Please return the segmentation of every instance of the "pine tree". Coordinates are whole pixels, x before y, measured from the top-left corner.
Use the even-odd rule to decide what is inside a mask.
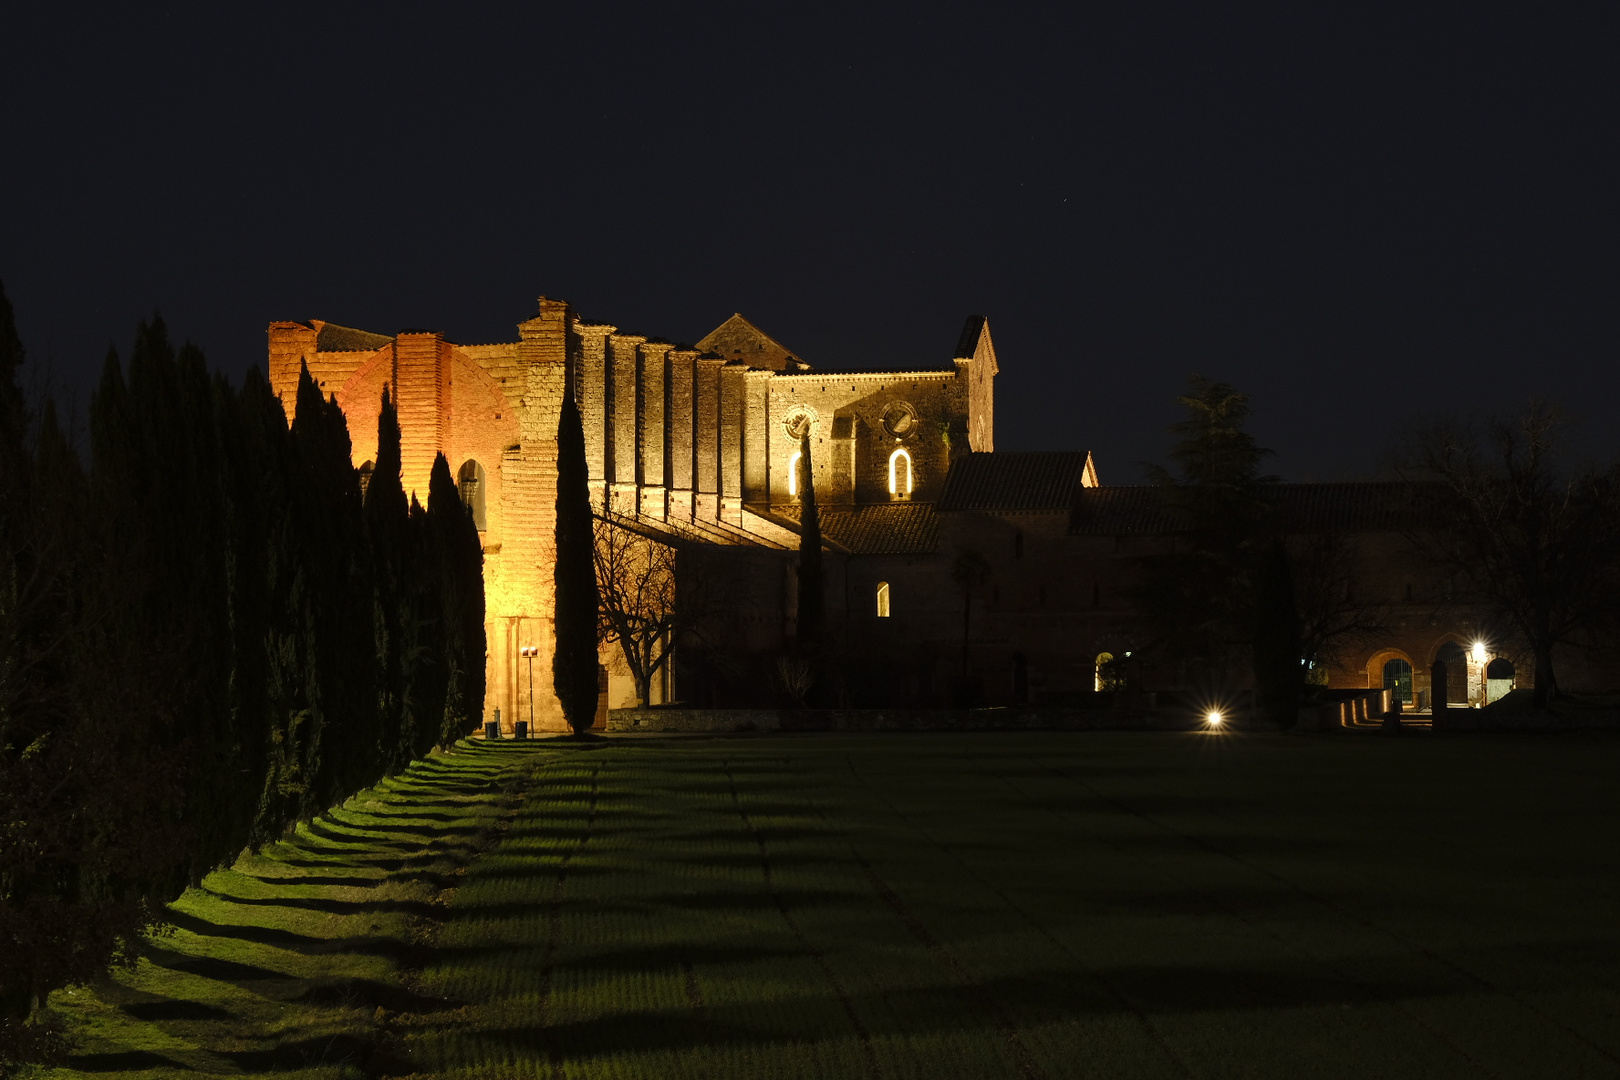
[[[797,636],[800,647],[811,647],[820,640],[824,629],[824,590],[822,556],[822,539],[814,485],[809,428],[807,424],[801,440],[797,480],[801,503],[798,577],[799,581]]]
[[[590,503],[583,426],[570,384],[564,395],[558,426],[558,480],[556,509],[555,610],[555,649],[553,657],[553,686],[569,725],[577,735],[585,733],[593,724],[598,702],[597,626],[599,601],[594,560],[594,523]]]

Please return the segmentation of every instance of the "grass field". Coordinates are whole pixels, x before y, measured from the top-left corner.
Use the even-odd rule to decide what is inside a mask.
[[[74,1068],[45,1075],[198,1076],[269,1072],[292,1076],[825,1078],[1290,1077],[1620,1077],[1620,739],[1598,736],[1409,738],[1090,734],[938,735],[483,743],[428,762],[186,895],[175,906],[178,927],[139,968],[108,986],[55,995],[52,1003],[84,1036]]]

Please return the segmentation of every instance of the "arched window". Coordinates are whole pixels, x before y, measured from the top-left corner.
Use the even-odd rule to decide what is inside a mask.
[[[1485,669],[1486,691],[1487,703],[1492,703],[1514,690],[1516,671],[1511,661],[1502,656],[1491,660]]]
[[[1403,704],[1408,705],[1413,704],[1413,672],[1410,663],[1406,659],[1394,658],[1385,663],[1383,669],[1383,685],[1385,689],[1392,691],[1392,696]]]
[[[458,488],[462,502],[470,509],[477,530],[481,532],[487,530],[486,511],[486,474],[482,466],[476,460],[470,459],[461,466],[458,476]]]
[[[358,479],[362,498],[364,498],[369,488],[369,484],[374,471],[374,463],[368,460],[361,465],[358,470]]]
[[[888,582],[879,582],[876,591],[876,609],[877,617],[884,618],[890,617],[890,587]]]
[[[1098,654],[1095,664],[1095,684],[1094,689],[1099,692],[1115,690],[1119,688],[1122,678],[1119,670],[1115,665],[1115,659],[1112,653],[1103,652]]]
[[[799,496],[798,487],[798,476],[799,466],[802,456],[802,451],[796,451],[790,457],[788,469],[788,492],[791,498]]]
[[[913,491],[912,461],[908,452],[902,448],[894,451],[889,458],[888,475],[889,492],[894,499],[908,499]]]

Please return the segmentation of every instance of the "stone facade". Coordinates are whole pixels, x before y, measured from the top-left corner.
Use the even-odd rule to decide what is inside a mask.
[[[375,459],[375,429],[383,387],[391,387],[401,415],[404,488],[423,498],[434,454],[445,453],[479,521],[485,561],[489,690],[484,716],[499,708],[506,726],[533,713],[537,731],[564,728],[551,683],[556,427],[565,384],[571,380],[583,415],[592,504],[635,519],[641,532],[696,537],[721,552],[732,597],[721,666],[689,657],[652,687],[652,705],[679,700],[705,708],[774,704],[770,673],[794,635],[799,500],[795,463],[807,432],[825,545],[826,604],[836,686],[822,687],[823,705],[907,708],[1029,704],[1074,705],[1097,692],[1099,657],[1120,660],[1136,692],[1164,691],[1187,684],[1186,674],[1146,667],[1131,588],[1144,558],[1182,543],[1152,488],[1102,487],[1091,454],[995,452],[993,431],[996,354],[985,319],[969,318],[953,354],[936,369],[897,373],[816,368],[737,314],[693,347],[581,320],[563,302],[544,298],[512,342],[459,346],[432,332],[370,333],[319,321],[270,324],[270,382],[290,411],[301,363],[348,416],[357,468]],[[1409,508],[1390,485],[1281,485],[1276,492],[1293,516],[1287,541],[1301,559],[1331,536],[1347,587],[1376,611],[1377,628],[1326,660],[1321,673],[1332,688],[1376,691],[1405,664],[1412,705],[1428,703],[1431,664],[1444,654],[1454,660],[1449,699],[1477,703],[1531,678],[1529,658],[1490,638],[1480,616],[1409,545]],[[1571,687],[1620,685],[1606,655],[1571,652],[1559,667]],[[632,682],[615,645],[603,653],[609,707],[634,705]],[[981,559],[986,574],[965,594],[955,569],[964,552]],[[1199,673],[1223,693],[1242,689],[1247,673]],[[1505,660],[1517,674],[1492,681],[1486,668]],[[537,647],[532,694],[522,648]]]
[[[477,498],[485,561],[488,662],[487,719],[499,708],[505,725],[533,714],[536,730],[563,730],[562,714],[550,687],[557,421],[566,381],[571,378],[583,416],[593,505],[635,517],[650,530],[668,528],[738,549],[738,576],[757,599],[739,619],[746,649],[778,644],[792,601],[791,574],[780,556],[797,549],[796,496],[788,491],[797,425],[810,424],[817,489],[826,502],[851,506],[937,498],[954,455],[989,447],[996,359],[986,323],[975,318],[950,364],[928,372],[835,374],[817,372],[738,314],[692,348],[620,331],[617,326],[581,321],[563,301],[540,298],[538,316],[518,325],[516,342],[461,346],[425,330],[381,335],[318,321],[269,324],[270,383],[291,414],[301,365],[348,416],[355,466],[364,470],[376,457],[376,426],[384,387],[390,388],[400,414],[404,489],[425,500],[432,461],[443,452],[467,499]],[[611,705],[624,705],[629,681],[615,649],[602,656],[612,678]],[[532,696],[523,648],[537,647]]]

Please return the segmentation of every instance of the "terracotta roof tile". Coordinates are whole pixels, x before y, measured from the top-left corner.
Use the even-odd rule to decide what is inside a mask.
[[[1268,490],[1278,526],[1288,531],[1394,531],[1435,518],[1448,495],[1440,485],[1393,482],[1276,484]],[[1079,494],[1071,520],[1070,534],[1168,533],[1180,531],[1186,526],[1176,513],[1165,506],[1162,490],[1155,486],[1092,487]]]
[[[1073,506],[1076,494],[1081,489],[1089,455],[1083,451],[1051,452],[976,452],[965,455],[952,464],[939,505],[940,511],[1029,512],[1069,512]]]
[[[856,507],[852,509],[820,508],[820,519],[823,536],[856,554],[928,554],[937,548],[937,522],[934,505],[926,502],[897,502]],[[797,526],[799,509],[779,507],[775,510]]]

